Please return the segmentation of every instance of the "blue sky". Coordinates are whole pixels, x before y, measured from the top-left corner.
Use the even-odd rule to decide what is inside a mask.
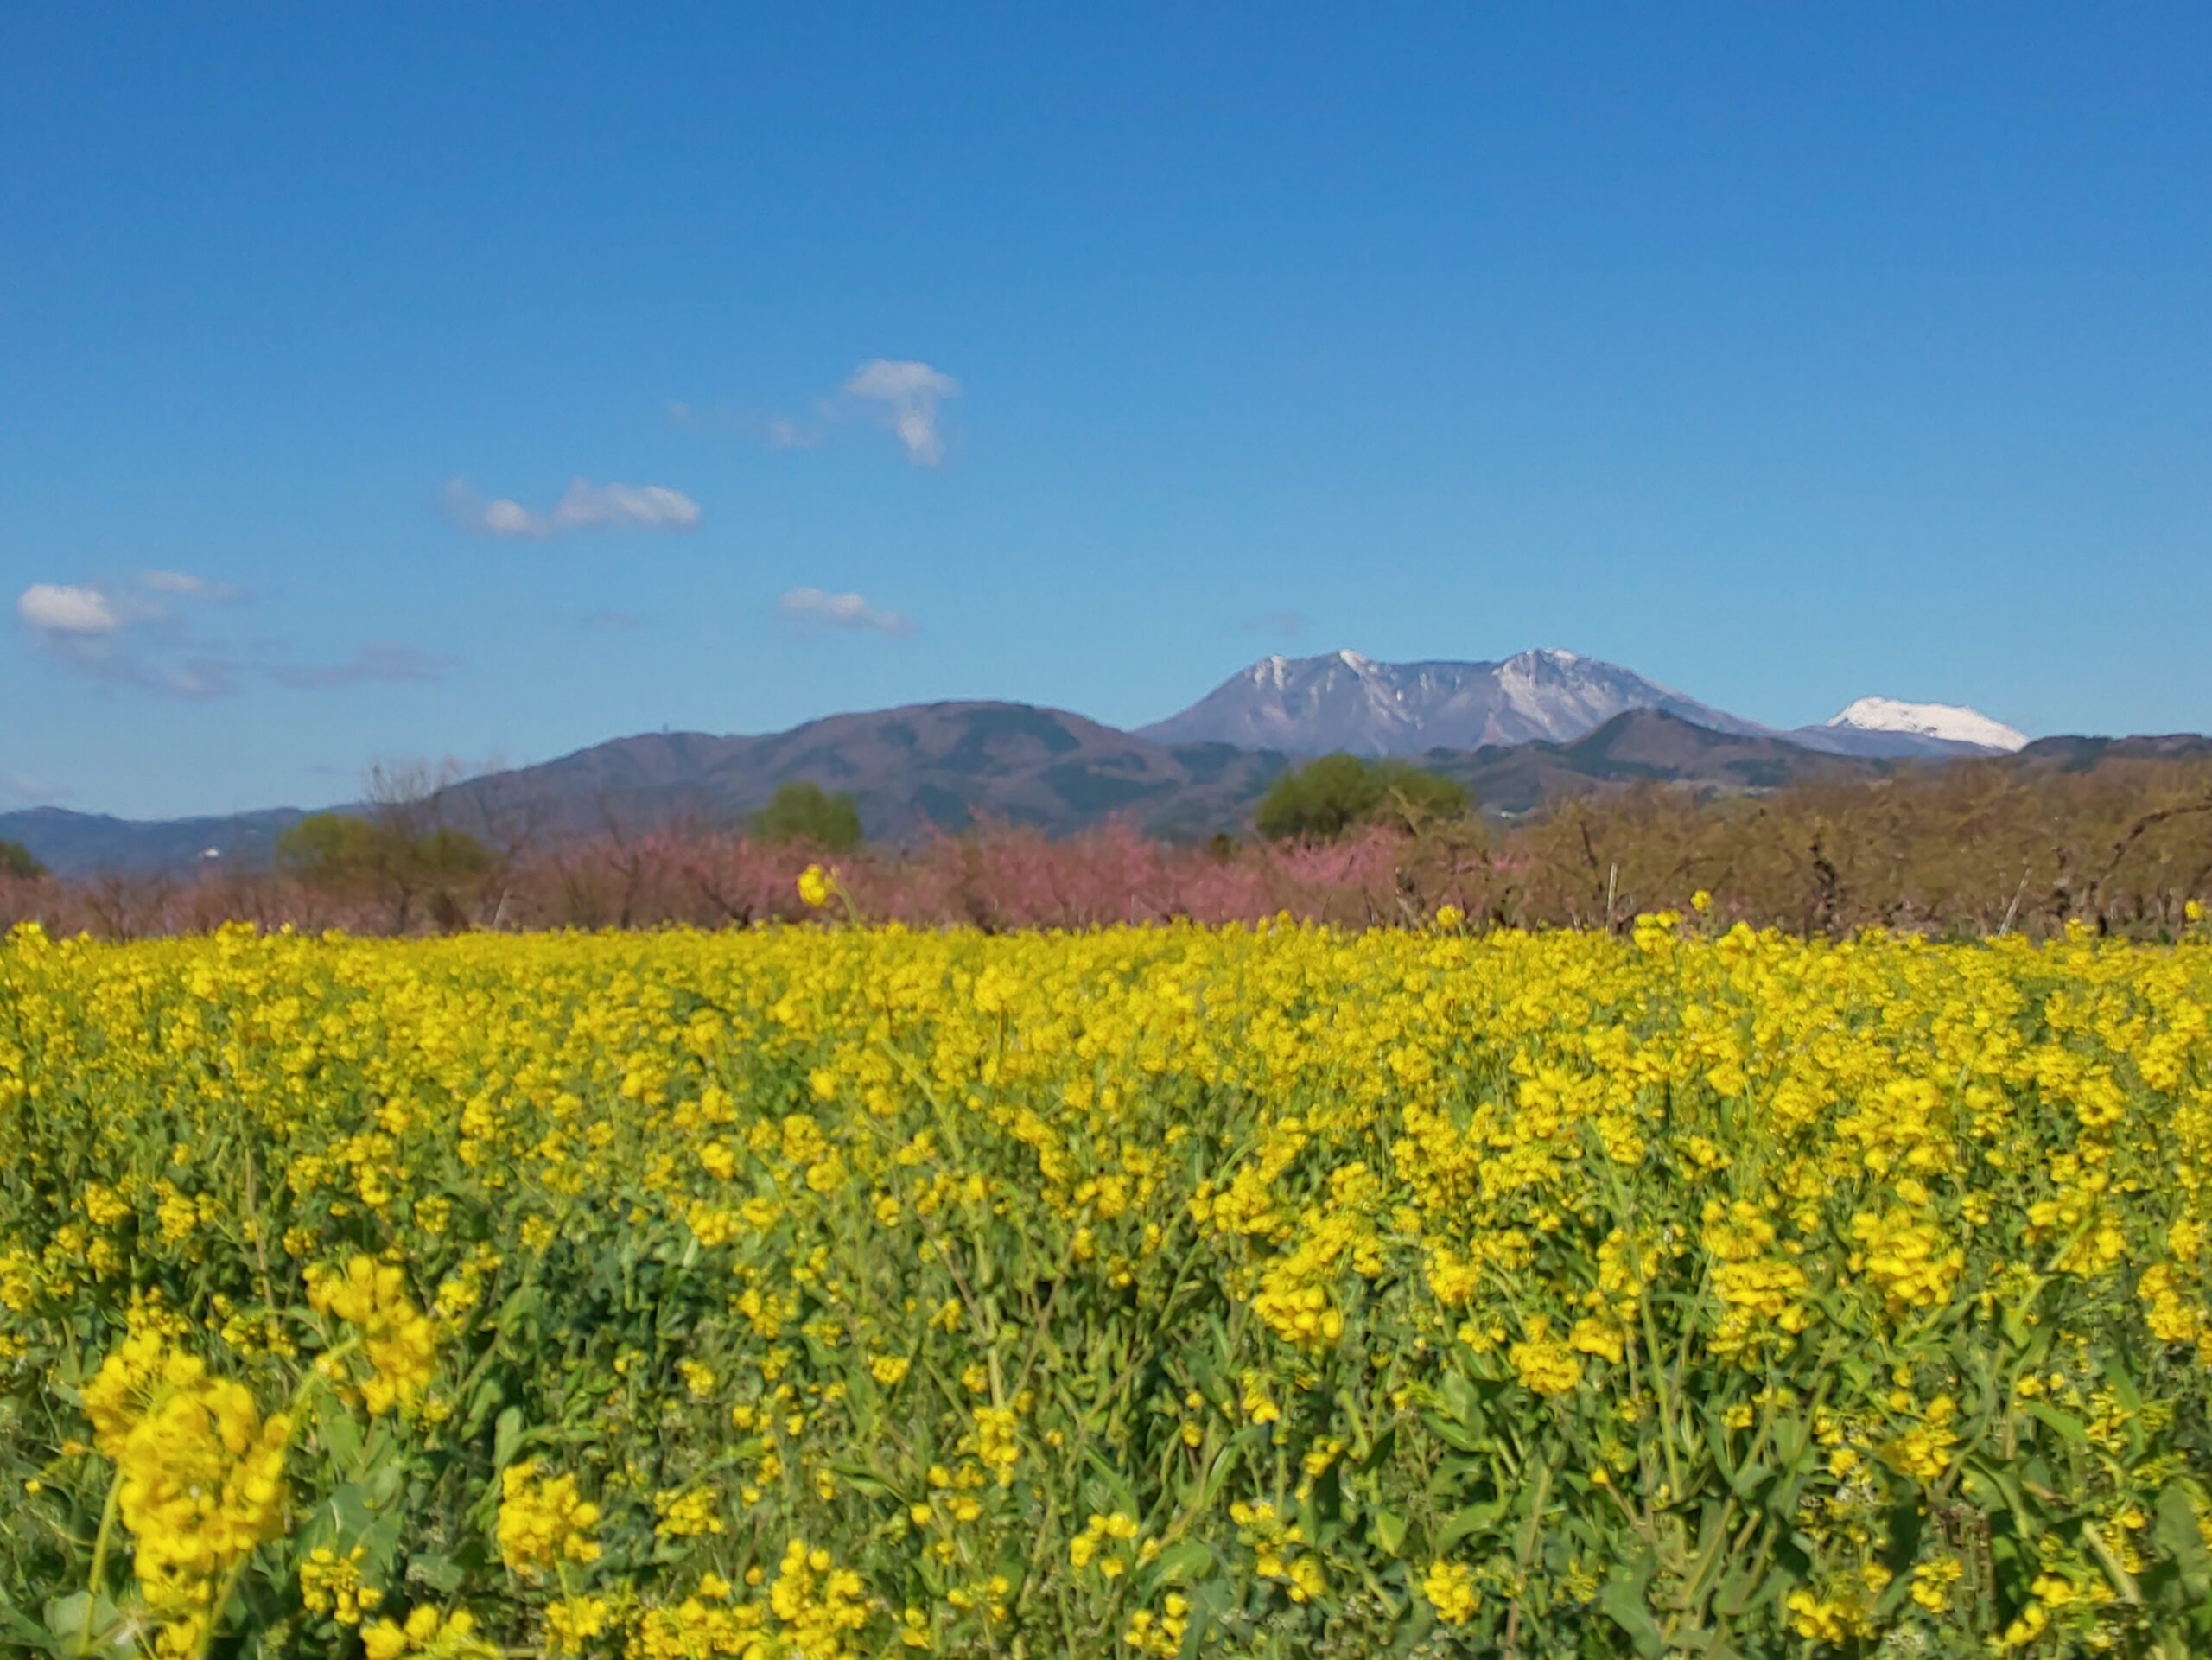
[[[829,711],[948,696],[1013,696],[1133,724],[1171,712],[1266,652],[1484,658],[1549,644],[1611,658],[1745,716],[1795,724],[1868,693],[1971,703],[2033,732],[2212,729],[2203,633],[2212,593],[2212,9],[2137,7],[42,7],[14,16],[0,83],[0,798],[149,816],[343,798],[375,757],[522,762],[644,728],[768,731]]]

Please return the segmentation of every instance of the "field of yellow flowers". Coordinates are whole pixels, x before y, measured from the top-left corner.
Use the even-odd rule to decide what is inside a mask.
[[[113,947],[15,932],[0,947],[0,1650],[73,1655],[794,1657],[2205,1654],[2212,1646],[2212,947],[1791,940],[1662,914],[1627,937],[1174,927],[1003,937],[855,928],[374,942],[251,932]]]

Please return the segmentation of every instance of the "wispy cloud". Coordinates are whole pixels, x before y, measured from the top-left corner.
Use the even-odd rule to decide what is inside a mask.
[[[420,684],[439,681],[460,666],[460,658],[426,652],[402,642],[378,639],[363,644],[346,659],[329,664],[278,664],[267,667],[268,677],[282,686],[298,690],[335,690],[367,684]]]
[[[335,663],[298,662],[264,646],[244,646],[207,633],[191,612],[197,605],[242,597],[237,588],[180,571],[150,571],[128,582],[32,583],[17,596],[16,612],[37,647],[65,667],[89,677],[163,696],[200,701],[228,696],[257,680],[297,690],[440,678],[456,662],[392,641],[372,641]]]
[[[1292,638],[1300,637],[1305,631],[1310,620],[1294,610],[1279,609],[1250,619],[1242,625],[1241,632],[1273,633]]]
[[[151,569],[140,573],[139,582],[149,592],[180,598],[188,598],[218,601],[229,601],[244,598],[244,590],[233,585],[219,582],[189,573],[164,569]]]
[[[461,477],[448,482],[444,493],[448,511],[465,527],[489,535],[521,537],[543,537],[580,530],[620,527],[658,531],[685,531],[696,527],[702,517],[700,505],[692,497],[668,487],[593,483],[582,478],[575,479],[559,500],[549,510],[535,511],[512,499],[485,499]]]
[[[21,772],[0,772],[0,804],[14,806],[34,806],[48,805],[70,798],[73,792],[68,788]]]
[[[586,612],[578,620],[578,626],[588,631],[606,633],[634,633],[645,626],[644,619],[632,613],[617,607],[602,606]]]
[[[827,436],[828,422],[819,421],[810,423],[786,417],[777,417],[766,422],[763,437],[770,448],[777,449],[810,449],[818,446]]]
[[[875,406],[883,423],[888,425],[914,464],[934,467],[944,458],[945,444],[940,423],[940,404],[960,392],[958,381],[924,361],[876,359],[860,365],[841,389],[847,398]]]
[[[905,638],[915,633],[913,621],[898,612],[872,607],[860,593],[830,593],[817,588],[798,588],[785,593],[779,604],[782,614],[805,627],[873,632],[893,638]]]
[[[671,422],[687,428],[732,432],[778,450],[810,450],[825,444],[842,429],[864,424],[888,429],[913,465],[934,467],[944,459],[949,445],[943,406],[962,391],[959,380],[925,361],[878,358],[863,362],[847,377],[833,396],[817,398],[805,414],[766,416],[671,399],[665,406]]]
[[[143,583],[35,583],[18,595],[16,610],[38,647],[74,671],[97,678],[185,698],[213,697],[231,689],[232,680],[226,665],[204,655],[192,642],[189,631],[162,601]]]

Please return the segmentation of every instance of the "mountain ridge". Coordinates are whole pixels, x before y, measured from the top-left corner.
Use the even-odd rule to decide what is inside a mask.
[[[1264,658],[1167,721],[1124,731],[1073,712],[1004,701],[950,700],[831,715],[775,733],[658,732],[609,740],[448,786],[436,803],[448,821],[503,843],[599,834],[629,836],[670,825],[741,824],[784,782],[799,779],[854,794],[870,838],[897,842],[995,819],[1061,835],[1118,817],[1169,838],[1243,830],[1268,783],[1301,756],[1338,747],[1344,709],[1384,734],[1395,754],[1466,782],[1486,811],[1517,816],[1567,794],[1657,781],[1710,792],[1759,791],[1809,780],[1880,776],[1898,766],[1971,758],[1991,751],[1919,731],[1896,733],[1840,723],[1783,730],[1740,719],[1610,663],[1549,649],[1487,663],[1381,664],[1350,651],[1313,658]],[[0,816],[0,832],[62,873],[263,865],[299,808],[142,822],[45,806]],[[2051,739],[2026,743],[2020,765],[2077,768],[2134,754],[2212,755],[2212,741],[2179,735],[2158,739]],[[1257,689],[1284,742],[1236,742],[1205,735],[1207,722],[1187,720],[1224,690]],[[1317,729],[1303,736],[1292,716],[1307,694],[1327,704]],[[1421,742],[1438,729],[1477,742]]]

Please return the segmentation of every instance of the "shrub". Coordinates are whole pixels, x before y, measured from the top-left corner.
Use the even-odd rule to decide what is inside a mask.
[[[862,827],[855,802],[849,793],[826,792],[818,784],[803,780],[788,780],[779,785],[769,804],[751,816],[750,825],[753,836],[772,843],[804,843],[831,853],[848,853],[858,848],[862,841]]]
[[[1472,801],[1464,785],[1398,761],[1374,761],[1340,753],[1323,757],[1275,779],[1254,814],[1256,830],[1269,839],[1335,839],[1357,824],[1378,822],[1412,830],[1440,821],[1466,817],[1472,811]]]

